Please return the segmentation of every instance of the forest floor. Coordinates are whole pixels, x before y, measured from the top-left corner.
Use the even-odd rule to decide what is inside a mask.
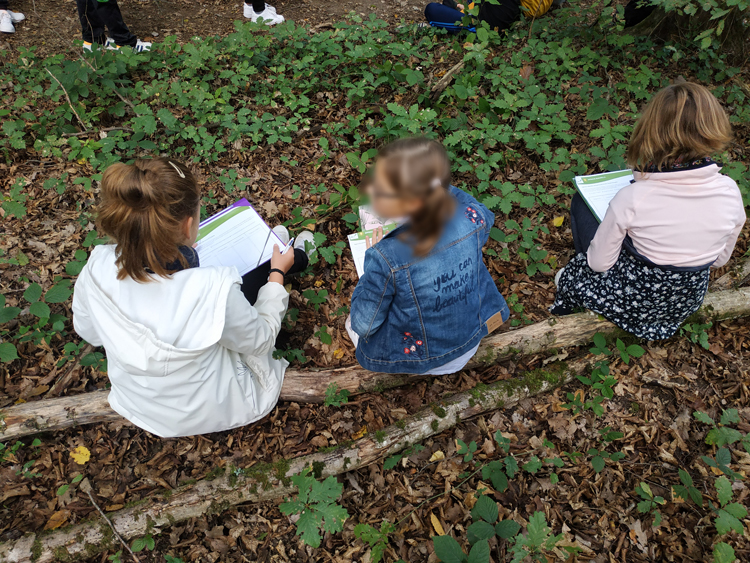
[[[707,426],[695,422],[693,411],[704,411],[717,419],[723,409],[738,408],[742,433],[750,431],[750,320],[719,322],[708,328],[708,349],[682,335],[665,342],[644,344],[645,356],[629,361],[610,359],[615,392],[598,421],[589,410],[575,415],[567,405],[570,392],[585,400],[595,392],[578,383],[463,423],[424,442],[424,450],[407,456],[392,470],[377,464],[341,476],[344,492],[339,502],[350,514],[342,534],[326,535],[318,550],[302,545],[293,522],[279,512],[277,503],[247,504],[154,532],[155,549],[138,553],[142,561],[164,562],[167,555],[189,562],[371,562],[371,549],[352,535],[356,523],[400,522],[386,552],[385,561],[436,562],[431,537],[443,531],[464,538],[477,490],[486,489],[499,504],[501,516],[525,524],[534,511],[544,511],[551,528],[581,552],[573,559],[558,549],[548,560],[609,562],[707,561],[716,535],[711,518],[673,495],[672,485],[679,484],[678,468],[688,468],[703,495],[715,500],[711,470],[699,458],[716,452],[705,441]],[[97,515],[87,495],[69,483],[79,473],[88,477],[99,505],[111,512],[161,491],[210,476],[221,468],[277,461],[341,444],[376,431],[452,394],[544,367],[550,358],[534,354],[393,390],[356,396],[341,407],[281,402],[262,422],[232,431],[188,438],[162,439],[122,422],[76,428],[26,441],[0,464],[0,541],[14,540],[26,533],[53,529]],[[93,171],[85,161],[43,157],[29,150],[0,165],[0,192],[8,194],[15,176],[31,180],[25,219],[4,221],[0,247],[16,263],[0,263],[0,291],[10,303],[19,300],[30,281],[48,288],[91,228],[91,216],[82,211],[93,196],[79,184],[69,186],[64,197],[39,185],[48,178],[90,176]],[[280,344],[300,348],[308,359],[306,366],[334,367],[356,362],[338,311],[347,305],[357,278],[347,249],[331,264],[319,264],[314,274],[293,282],[291,305],[300,311],[293,331],[283,333]],[[262,192],[261,213],[267,218],[289,219],[300,195],[294,186],[355,185],[359,177],[341,150],[319,167],[279,164],[280,149],[270,146],[198,168],[198,177],[212,187],[209,213],[229,205],[237,195],[219,190],[214,175],[231,166],[249,180],[247,191]],[[57,368],[63,340],[51,347],[42,344],[11,364],[0,364],[0,407],[106,387],[106,374],[74,363]],[[242,7],[238,2],[179,0],[123,1],[122,10],[131,29],[146,41],[176,35],[179,40],[230,33]],[[493,437],[498,430],[511,441],[511,452],[521,461],[601,448],[626,454],[597,473],[585,457],[557,470],[560,481],[553,485],[549,470],[519,473],[502,493],[477,476],[455,489],[472,466],[456,454],[457,440],[478,445],[474,463],[487,463],[500,455]],[[4,58],[15,59],[27,47],[36,46],[38,55],[77,54],[78,23],[72,2],[12,0],[11,9],[27,14],[15,35],[0,37]],[[422,20],[423,3],[414,1],[290,0],[275,3],[279,14],[320,30],[352,11],[366,17],[372,12],[391,23]],[[528,275],[525,262],[512,254],[510,261],[486,260],[504,295],[518,295],[525,305],[512,314],[517,325],[543,321],[554,296],[553,272]],[[559,265],[573,254],[569,220],[555,207],[540,205],[533,210],[550,228],[543,245]],[[644,482],[666,499],[661,526],[651,527],[652,515],[638,513],[635,487]],[[503,180],[548,185],[536,161],[523,157],[502,168]],[[312,138],[301,136],[282,154],[301,163],[315,162],[322,153]],[[728,535],[740,561],[750,561],[750,541],[746,532]],[[317,311],[301,294],[311,288],[329,288],[328,299]],[[731,467],[742,475],[750,474],[750,456],[736,449]],[[329,240],[343,240],[347,229],[339,220],[324,223]],[[505,543],[492,539],[493,562],[509,560]],[[734,501],[749,505],[747,485],[734,482]],[[79,465],[70,454],[81,445],[90,451],[90,461]],[[613,445],[600,441],[603,427],[623,434]],[[328,321],[333,344],[324,344],[314,333]],[[743,230],[734,259],[747,252],[750,229]],[[558,361],[587,353],[587,346],[558,352]],[[301,198],[310,210],[323,198],[304,193]],[[735,155],[747,163],[750,152],[740,141]],[[589,122],[575,123],[588,139]],[[112,550],[89,560],[105,563]],[[471,183],[470,172],[458,176]]]

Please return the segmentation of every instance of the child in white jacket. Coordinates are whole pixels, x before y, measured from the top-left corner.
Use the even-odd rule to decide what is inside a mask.
[[[200,192],[192,173],[180,162],[159,158],[112,165],[103,174],[98,218],[99,226],[116,244],[97,246],[76,282],[73,305],[75,331],[89,343],[105,348],[111,385],[109,401],[113,409],[134,424],[164,438],[226,430],[254,422],[267,414],[278,401],[287,361],[273,359],[274,343],[287,308],[288,294],[284,288],[284,275],[307,267],[307,255],[299,248],[281,255],[276,245],[270,264],[241,278],[235,267],[200,267],[194,246],[199,224]],[[268,281],[258,289],[257,277],[261,276]]]

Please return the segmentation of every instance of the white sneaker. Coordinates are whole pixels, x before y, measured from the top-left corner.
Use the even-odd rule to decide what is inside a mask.
[[[285,18],[277,13],[273,7],[266,5],[265,9],[261,12],[257,13],[253,10],[252,6],[248,4],[244,4],[244,16],[254,22],[261,22],[268,26],[279,24],[284,22]]]
[[[290,235],[287,229],[282,225],[276,225],[272,230],[278,237],[282,241],[284,245],[288,244],[290,239]]]
[[[104,48],[108,50],[119,50],[120,48],[115,42],[112,38],[107,37],[104,44]]]
[[[11,11],[12,10],[7,10],[11,17],[11,19],[14,24],[17,23],[24,21],[26,18],[24,14]]]
[[[13,24],[12,16],[8,10],[0,10],[0,32],[7,33],[15,33],[15,28]]]
[[[151,42],[144,42],[139,39],[138,39],[135,47],[133,47],[134,51],[138,53],[145,52],[147,52],[151,50],[152,44]]]
[[[308,257],[316,250],[316,246],[314,242],[314,236],[312,232],[308,231],[302,231],[296,238],[294,244],[294,248],[303,250],[308,256]]]

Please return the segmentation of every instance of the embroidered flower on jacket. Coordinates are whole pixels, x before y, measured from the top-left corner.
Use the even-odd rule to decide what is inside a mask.
[[[466,208],[465,215],[472,223],[480,225],[484,225],[485,221],[484,220],[475,209],[470,206]]]
[[[423,342],[422,340],[415,339],[410,332],[405,332],[403,338],[404,349],[403,350],[404,354],[415,357],[418,359],[423,359],[424,355],[422,350]]]

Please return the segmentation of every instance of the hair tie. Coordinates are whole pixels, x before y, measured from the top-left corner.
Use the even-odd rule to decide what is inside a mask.
[[[177,165],[170,161],[168,161],[171,166],[175,169],[179,176],[183,179],[185,178],[185,174],[183,172]]]
[[[438,178],[437,177],[432,180],[431,184],[430,184],[433,190],[438,188],[441,187],[442,187],[442,181]]]

